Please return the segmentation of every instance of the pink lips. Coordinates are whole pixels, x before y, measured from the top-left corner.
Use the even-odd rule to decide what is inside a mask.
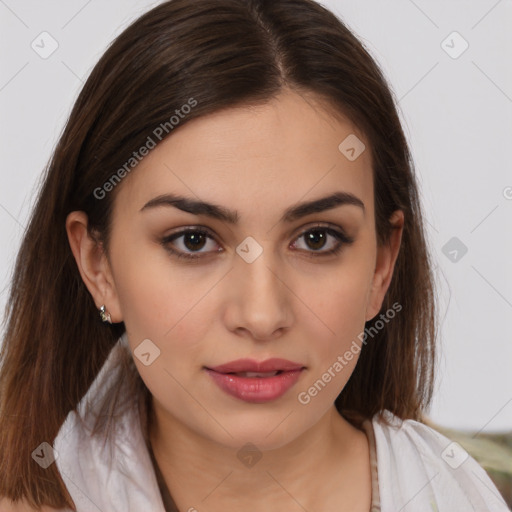
[[[280,397],[297,382],[304,368],[302,364],[282,359],[274,358],[260,362],[248,359],[241,359],[211,368],[205,368],[216,384],[225,392],[232,396],[247,402],[262,403],[274,400]],[[271,375],[274,371],[278,374]],[[253,374],[261,374],[260,376]]]

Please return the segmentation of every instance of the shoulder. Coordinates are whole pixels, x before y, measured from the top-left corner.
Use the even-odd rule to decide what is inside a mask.
[[[141,510],[164,511],[156,505],[160,497],[158,485],[143,434],[137,402],[129,393],[129,389],[124,384],[119,391],[119,403],[129,404],[118,408],[118,403],[108,413],[112,420],[111,429],[98,431],[95,428],[96,420],[102,413],[101,405],[111,389],[110,387],[117,377],[117,359],[125,349],[117,344],[97,377],[75,411],[70,412],[60,429],[54,441],[54,448],[57,453],[55,462],[73,500],[79,510],[90,510],[92,500],[97,508],[109,512],[124,512],[128,510]]]
[[[483,468],[457,443],[424,424],[413,420],[402,420],[387,410],[380,415],[376,415],[372,420],[376,446],[379,486],[382,505],[387,504],[403,511],[413,510],[417,512],[444,510],[467,510],[505,512],[509,510],[495,486]]]

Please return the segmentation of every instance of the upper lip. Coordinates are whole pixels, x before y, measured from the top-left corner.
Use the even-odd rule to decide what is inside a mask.
[[[272,358],[260,362],[250,359],[239,359],[214,367],[208,367],[208,369],[221,373],[253,372],[263,373],[282,370],[280,371],[286,371],[299,370],[305,367],[302,364],[279,358]]]

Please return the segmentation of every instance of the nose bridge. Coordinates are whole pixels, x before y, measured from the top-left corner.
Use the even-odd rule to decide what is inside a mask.
[[[240,271],[238,277],[246,288],[246,297],[252,294],[259,295],[264,295],[269,294],[275,297],[277,291],[276,289],[279,282],[275,275],[277,270],[270,271],[274,267],[275,269],[275,261],[273,266],[272,264],[270,254],[262,253],[257,259],[250,263],[239,261]]]
[[[243,327],[251,331],[255,337],[264,337],[269,336],[277,329],[287,327],[290,320],[290,303],[289,292],[284,283],[283,267],[275,256],[269,244],[260,243],[251,237],[247,237],[236,249],[237,254],[233,276],[234,295],[233,300],[237,313],[236,317],[237,327]]]

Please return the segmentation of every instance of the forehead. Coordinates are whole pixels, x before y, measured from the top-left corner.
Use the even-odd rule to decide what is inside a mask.
[[[148,201],[159,194],[178,192],[206,200],[213,199],[218,203],[238,209],[242,213],[249,208],[274,205],[287,206],[291,203],[306,199],[313,199],[333,190],[345,191],[364,198],[365,203],[373,203],[371,160],[368,142],[349,119],[336,112],[336,116],[312,96],[305,97],[294,92],[286,91],[264,105],[229,108],[191,121],[183,125],[155,147],[124,181],[119,200],[138,210]],[[366,149],[355,159],[347,158],[345,141],[359,153],[365,144]]]

